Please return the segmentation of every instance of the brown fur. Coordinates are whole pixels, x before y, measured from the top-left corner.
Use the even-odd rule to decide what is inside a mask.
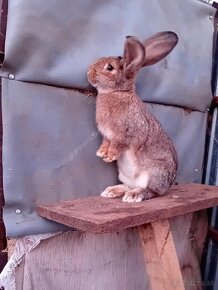
[[[143,103],[137,95],[135,91],[135,80],[137,72],[142,66],[155,63],[167,55],[175,46],[178,39],[175,33],[171,32],[162,32],[153,36],[142,44],[135,37],[128,37],[125,44],[123,57],[113,57],[101,58],[89,67],[88,74],[89,81],[98,91],[96,106],[96,122],[99,130],[103,136],[103,142],[96,154],[104,159],[107,162],[117,161],[119,173],[119,178],[123,185],[110,186],[103,191],[101,195],[105,197],[114,197],[123,196],[123,201],[128,202],[139,202],[144,199],[159,195],[165,194],[168,189],[173,182],[176,176],[177,165],[177,155],[171,141],[162,128],[160,124],[146,109]]]

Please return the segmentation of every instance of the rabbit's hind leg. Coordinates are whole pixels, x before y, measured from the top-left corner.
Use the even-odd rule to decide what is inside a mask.
[[[139,188],[135,188],[126,192],[122,200],[123,202],[127,202],[131,203],[136,202],[141,202],[146,199],[149,199],[157,195],[148,189]]]
[[[110,186],[105,189],[100,195],[103,197],[110,198],[114,198],[123,196],[130,188],[127,186],[123,184],[119,184],[119,185]]]

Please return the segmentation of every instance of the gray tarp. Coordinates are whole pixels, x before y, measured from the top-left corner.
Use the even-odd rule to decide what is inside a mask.
[[[173,139],[179,154],[180,163],[178,177],[178,182],[201,182],[207,114],[207,108],[211,101],[210,79],[211,75],[213,24],[209,16],[214,14],[214,9],[196,0],[183,1],[179,0],[129,1],[121,0],[99,1],[95,0],[59,1],[9,0],[9,4],[5,58],[2,71],[3,143],[4,190],[6,203],[4,211],[4,218],[8,236],[17,236],[55,231],[61,228],[56,224],[43,220],[36,215],[34,210],[36,203],[53,202],[84,196],[99,194],[105,186],[116,182],[117,176],[115,165],[106,164],[94,155],[102,139],[96,130],[94,116],[95,99],[75,91],[71,89],[87,87],[86,71],[89,64],[99,57],[106,55],[121,55],[123,48],[124,37],[131,34],[143,39],[161,30],[171,30],[176,32],[180,39],[179,44],[165,60],[142,71],[137,80],[137,91],[143,100],[149,102],[149,108],[161,122]],[[9,74],[14,74],[15,80],[8,80]],[[191,112],[179,107],[193,108]]]

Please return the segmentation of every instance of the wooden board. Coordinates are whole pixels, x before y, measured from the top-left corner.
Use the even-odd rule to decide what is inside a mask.
[[[185,288],[185,290],[202,290],[203,285],[202,280],[200,266],[204,245],[206,240],[208,224],[207,219],[206,210],[202,210],[197,212],[171,218],[169,221],[165,220],[146,224],[138,227],[139,234],[141,241],[143,254],[146,266],[146,272],[148,276],[150,286],[149,290],[161,290],[176,289],[181,290]]]
[[[169,218],[204,209],[218,205],[218,187],[198,184],[186,184],[182,185],[176,185],[172,187],[167,195],[142,202],[143,203],[124,203],[118,199],[113,199],[103,198],[99,196],[73,200],[51,205],[40,205],[37,207],[37,211],[40,216],[80,230],[95,233],[99,233],[117,231],[127,228],[163,219]]]
[[[150,283],[151,290],[166,290],[172,288],[176,290],[185,290],[184,285],[183,279],[175,246],[171,229],[170,224],[168,220],[162,220],[149,224],[143,225],[138,227],[140,238],[142,243],[143,253],[145,260],[146,267]]]
[[[15,249],[18,238],[8,238],[7,241],[7,247],[8,259],[10,259]]]
[[[170,219],[170,226],[181,270],[184,284],[186,290],[202,290],[203,286],[202,278],[201,273],[201,262],[202,256],[207,234],[208,224],[206,210],[202,210],[194,213],[187,214]],[[174,278],[170,281],[172,286],[179,286],[181,282]],[[175,288],[171,287],[170,290]]]

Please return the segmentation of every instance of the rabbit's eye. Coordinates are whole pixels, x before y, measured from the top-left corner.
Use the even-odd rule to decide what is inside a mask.
[[[108,71],[112,71],[114,68],[112,65],[108,64],[106,68]]]

